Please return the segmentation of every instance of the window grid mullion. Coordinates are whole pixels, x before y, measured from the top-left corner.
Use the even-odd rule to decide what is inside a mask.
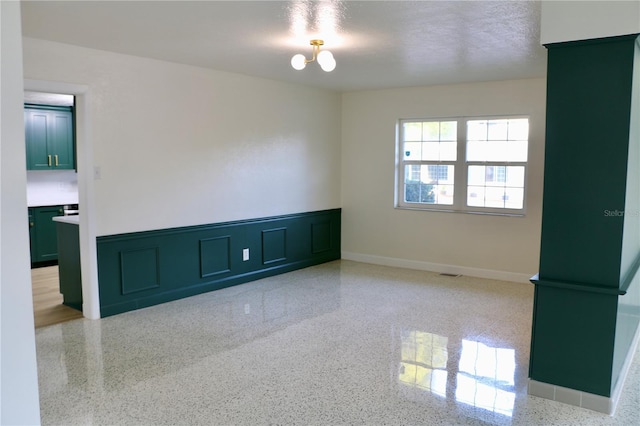
[[[454,174],[454,208],[460,210],[466,209],[466,186],[467,174],[465,165],[466,155],[466,120],[459,118],[458,120],[457,133],[457,159]]]

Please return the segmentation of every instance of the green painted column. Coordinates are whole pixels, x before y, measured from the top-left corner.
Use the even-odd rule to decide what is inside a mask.
[[[639,213],[634,217],[624,212],[628,207],[638,205],[640,194],[635,184],[629,185],[629,176],[637,176],[640,164],[635,154],[639,144],[634,129],[637,122],[638,73],[637,34],[599,39],[548,44],[547,103],[543,215],[539,274],[531,280],[536,286],[529,376],[532,380],[610,398],[623,364],[614,360],[632,344],[628,336],[620,340],[618,309],[636,274],[640,252]]]

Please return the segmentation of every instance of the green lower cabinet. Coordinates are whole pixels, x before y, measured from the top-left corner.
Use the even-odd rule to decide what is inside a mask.
[[[28,219],[30,247],[30,256],[33,264],[33,260],[36,256],[35,224],[35,213],[33,208],[28,208]]]
[[[35,264],[44,262],[57,261],[58,257],[56,224],[53,220],[53,217],[62,216],[64,211],[62,206],[49,206],[45,207],[36,207],[29,209],[29,219],[31,252],[31,263]]]
[[[82,311],[82,298],[81,275],[80,259],[79,240],[79,225],[67,223],[57,222],[58,263],[59,267],[59,284],[60,292],[63,296],[63,304],[72,308]]]

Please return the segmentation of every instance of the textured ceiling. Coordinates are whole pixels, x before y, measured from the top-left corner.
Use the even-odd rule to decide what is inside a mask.
[[[546,75],[546,53],[540,42],[540,1],[337,1],[22,1],[23,32],[25,36],[273,79],[316,86],[340,91],[537,77]],[[337,62],[335,71],[325,74],[315,63],[300,72],[291,68],[290,59],[296,52],[311,57],[311,38],[324,38],[326,48],[332,51]]]

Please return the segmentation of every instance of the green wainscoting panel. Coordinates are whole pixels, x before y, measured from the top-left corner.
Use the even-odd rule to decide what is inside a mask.
[[[154,289],[159,287],[159,247],[146,248],[129,250],[124,250],[120,252],[121,288],[123,295]]]
[[[263,264],[265,265],[278,262],[282,262],[286,260],[286,234],[287,228],[286,227],[271,229],[262,231],[262,242]]]
[[[200,240],[200,252],[201,274],[202,278],[210,277],[216,275],[229,272],[231,271],[230,260],[231,255],[230,251],[231,243],[231,237],[227,235],[219,237],[203,239]]]
[[[97,237],[99,291],[102,317],[182,298],[338,259],[340,255],[341,209],[333,209],[280,216],[107,236]],[[243,249],[249,249],[249,260],[243,261]]]
[[[331,229],[332,223],[329,221],[322,221],[318,222],[312,223],[312,253],[321,253],[330,250],[332,246],[331,237],[335,234]]]

